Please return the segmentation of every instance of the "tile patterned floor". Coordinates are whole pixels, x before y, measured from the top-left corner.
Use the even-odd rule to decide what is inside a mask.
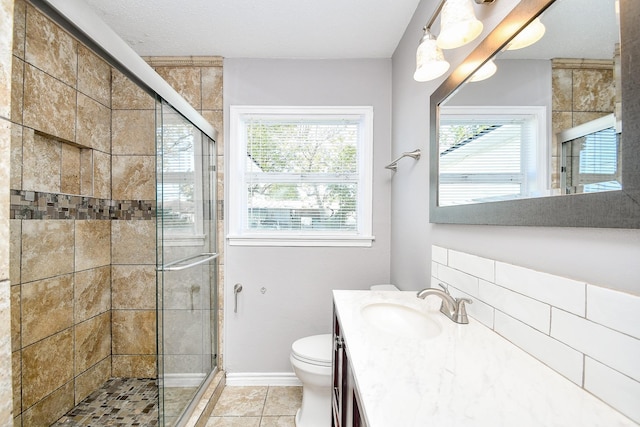
[[[78,427],[111,426],[123,427],[128,426],[140,426],[149,427],[158,425],[158,388],[154,379],[130,379],[116,378],[108,381],[99,389],[90,395],[52,426]]]
[[[110,426],[122,427],[127,426],[142,426],[147,427],[158,426],[158,389],[155,379],[115,378],[108,381],[101,387],[81,402],[52,426],[55,427],[87,427]],[[195,394],[198,388],[165,388],[164,396],[165,425],[172,425]]]
[[[248,386],[226,386],[213,410],[206,427],[295,427],[295,414],[301,403],[302,397],[302,387]]]
[[[158,425],[158,389],[154,379],[128,379],[116,378],[108,381],[100,389],[93,393],[52,426],[57,427],[97,427],[108,426],[123,427],[139,426],[150,427]],[[205,427],[295,427],[294,415],[302,402],[302,387],[274,387],[260,386],[252,387],[226,386],[223,391]],[[167,389],[165,396],[166,411],[177,405],[173,401],[183,401],[185,396],[192,396],[194,390],[177,390]]]

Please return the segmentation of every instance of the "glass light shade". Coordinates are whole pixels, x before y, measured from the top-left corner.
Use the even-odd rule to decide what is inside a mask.
[[[450,64],[445,59],[442,50],[437,46],[436,41],[431,34],[427,32],[422,39],[416,52],[416,70],[414,74],[414,79],[419,82],[426,82],[437,78],[444,74],[449,68]]]
[[[464,45],[470,42],[479,36],[483,28],[482,22],[477,19],[473,7],[472,0],[447,0],[441,12],[441,31],[437,39],[438,46],[443,49],[453,49]]]
[[[469,80],[471,82],[478,82],[487,79],[495,74],[497,67],[493,60],[491,59],[478,69],[474,73]]]
[[[542,38],[545,33],[546,29],[542,23],[539,18],[536,18],[526,27],[515,36],[507,46],[506,50],[514,50],[523,48],[531,45],[535,43]]]

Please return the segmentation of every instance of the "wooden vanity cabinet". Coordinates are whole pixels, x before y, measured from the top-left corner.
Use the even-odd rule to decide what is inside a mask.
[[[333,332],[333,358],[332,365],[333,369],[332,378],[332,427],[367,427],[363,414],[351,366],[349,362],[347,350],[347,345],[343,337],[339,320],[334,309]]]

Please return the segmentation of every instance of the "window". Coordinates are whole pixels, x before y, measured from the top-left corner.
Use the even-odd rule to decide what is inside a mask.
[[[537,196],[546,191],[548,179],[547,148],[545,130],[546,120],[544,107],[442,107],[440,111],[439,156],[439,189],[438,202],[439,206],[449,206]]]
[[[167,104],[162,104],[161,126],[158,130],[158,136],[161,142],[157,163],[158,183],[157,189],[158,211],[158,221],[162,228],[165,246],[203,245],[205,237],[203,227],[203,174],[202,155],[203,137],[202,133]]]
[[[371,168],[372,158],[372,107],[271,107],[231,106],[231,128],[230,199],[229,244],[244,245],[294,246],[370,246],[373,239],[371,234],[372,198]]]

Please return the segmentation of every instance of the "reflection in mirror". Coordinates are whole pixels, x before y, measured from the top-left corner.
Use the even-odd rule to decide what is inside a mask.
[[[524,59],[507,57],[542,45],[553,32],[550,20],[551,12],[562,4],[572,5],[570,17],[559,23],[575,32],[560,38],[549,38],[550,42],[559,47],[571,45],[572,40],[593,37],[603,39],[618,35],[618,31],[605,29],[606,16],[599,11],[596,23],[584,21],[577,16],[587,10],[598,10],[601,5],[608,7],[619,2],[613,0],[585,2],[572,0],[519,0],[518,4],[480,43],[460,66],[456,67],[430,97],[430,199],[429,222],[445,224],[478,224],[520,226],[640,228],[640,104],[640,89],[636,72],[640,67],[640,0],[620,0],[620,56],[616,56],[612,72],[610,52],[604,57],[591,60],[589,55],[579,54],[567,62],[565,53],[551,58],[563,58],[569,67],[557,69],[557,62],[550,59]],[[604,104],[603,99],[615,99],[616,130],[620,131],[619,120],[623,116],[624,132],[618,134],[620,155],[618,159],[621,190],[615,190],[564,195],[559,197],[532,197],[442,206],[438,205],[440,155],[438,141],[440,106],[447,99],[446,107],[473,106],[478,112],[488,105],[513,107],[519,105],[511,99],[520,96],[518,91],[529,93],[523,106],[541,106],[547,110],[546,138],[543,142],[549,155],[545,159],[550,171],[548,190],[554,194],[561,194],[560,160],[562,143],[553,143],[556,133],[610,114],[612,111],[590,110],[591,106]],[[494,76],[481,82],[465,84],[472,71],[503,50],[513,38],[514,32],[532,22],[538,15],[547,27],[544,37],[537,43],[526,49],[500,54],[496,61],[497,71]],[[605,81],[597,78],[608,74],[614,81],[616,95],[612,95]],[[515,71],[524,77],[519,83],[503,74],[508,70]],[[561,97],[555,95],[558,86],[571,89]],[[587,44],[591,51],[596,44],[592,38]],[[577,93],[592,94],[588,96],[572,96]],[[608,70],[598,68],[607,62]]]
[[[438,206],[447,206],[597,191],[620,190],[619,176],[611,180],[611,168],[617,160],[606,159],[607,165],[592,165],[588,172],[579,172],[580,167],[570,169],[578,175],[568,176],[568,168],[606,157],[593,155],[596,146],[590,136],[581,157],[570,155],[575,151],[558,139],[558,135],[576,134],[577,130],[597,124],[602,117],[609,116],[620,122],[621,98],[619,64],[619,25],[615,2],[611,0],[593,2],[585,8],[582,0],[557,0],[525,29],[532,30],[536,25],[541,38],[533,44],[512,51],[517,37],[475,73],[440,105],[438,134],[439,146],[439,173]],[[608,141],[619,141],[619,135],[608,130]],[[496,64],[492,74],[479,78],[479,74]],[[595,179],[617,182],[619,184],[595,185]],[[570,164],[563,164],[563,149]]]
[[[442,107],[440,111],[440,131],[439,148],[440,174],[439,178],[440,186],[439,196],[441,206],[485,202],[535,196],[546,188],[547,167],[544,161],[546,154],[545,145],[538,142],[546,139],[545,131],[547,122],[544,108],[539,106],[523,107],[484,107],[479,112],[477,107]]]
[[[615,116],[612,114],[559,133],[557,136],[562,148],[561,175],[561,188],[564,194],[585,193],[616,190],[622,190],[619,160],[620,145],[618,133],[615,126]]]

